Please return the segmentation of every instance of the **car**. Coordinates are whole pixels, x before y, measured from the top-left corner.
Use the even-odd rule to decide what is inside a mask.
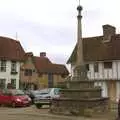
[[[6,89],[1,91],[0,92],[0,105],[9,105],[13,107],[17,107],[17,106],[21,107],[26,106],[30,106],[31,104],[31,99],[28,95],[24,95],[26,94],[21,90],[17,89]]]
[[[54,98],[59,98],[60,96],[60,88],[48,88],[40,90],[40,95],[38,96],[34,99],[34,103],[37,108],[41,108],[43,104],[44,105],[51,105],[51,100]]]
[[[34,103],[34,99],[40,95],[40,90],[28,90],[24,92],[26,93],[25,94],[29,96],[31,98],[32,102],[33,105]]]

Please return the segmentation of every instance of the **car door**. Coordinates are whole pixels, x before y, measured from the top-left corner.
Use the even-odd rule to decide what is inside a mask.
[[[0,104],[2,104],[4,100],[3,99],[3,92],[4,91],[0,90]]]
[[[10,104],[12,99],[12,95],[10,91],[9,90],[5,90],[3,93],[2,98],[2,104],[6,104],[6,105]]]

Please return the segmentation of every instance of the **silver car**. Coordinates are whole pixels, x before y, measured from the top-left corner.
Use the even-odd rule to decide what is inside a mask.
[[[37,108],[41,108],[43,104],[44,105],[50,105],[51,104],[51,100],[54,98],[59,98],[60,96],[59,92],[60,94],[60,88],[47,88],[45,89],[40,90],[40,95],[34,99],[34,104],[35,104]]]

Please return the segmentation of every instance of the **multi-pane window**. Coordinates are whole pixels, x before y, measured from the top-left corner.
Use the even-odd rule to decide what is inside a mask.
[[[16,61],[12,61],[11,66],[11,72],[16,72],[17,70],[16,71],[17,68]]]
[[[98,63],[95,63],[94,66],[94,72],[98,72]]]
[[[0,79],[0,88],[3,88],[1,89],[5,88],[5,84],[6,80],[4,79]]]
[[[112,62],[104,62],[104,68],[112,68]]]
[[[0,66],[0,71],[2,72],[6,72],[6,60],[2,60]]]
[[[11,84],[12,88],[14,88],[15,90],[16,86],[16,79],[11,79]]]
[[[32,69],[25,69],[24,74],[26,76],[32,76]]]

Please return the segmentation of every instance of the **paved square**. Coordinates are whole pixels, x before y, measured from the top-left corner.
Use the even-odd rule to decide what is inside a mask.
[[[78,117],[72,116],[67,116],[57,115],[53,115],[49,113],[49,109],[46,105],[44,108],[38,109],[33,105],[34,106],[22,108],[16,108],[4,107],[0,107],[0,119],[3,120],[102,120],[100,119],[105,120],[115,120],[117,112],[116,111],[109,113],[111,114],[106,114],[102,116],[100,116],[93,118]]]

